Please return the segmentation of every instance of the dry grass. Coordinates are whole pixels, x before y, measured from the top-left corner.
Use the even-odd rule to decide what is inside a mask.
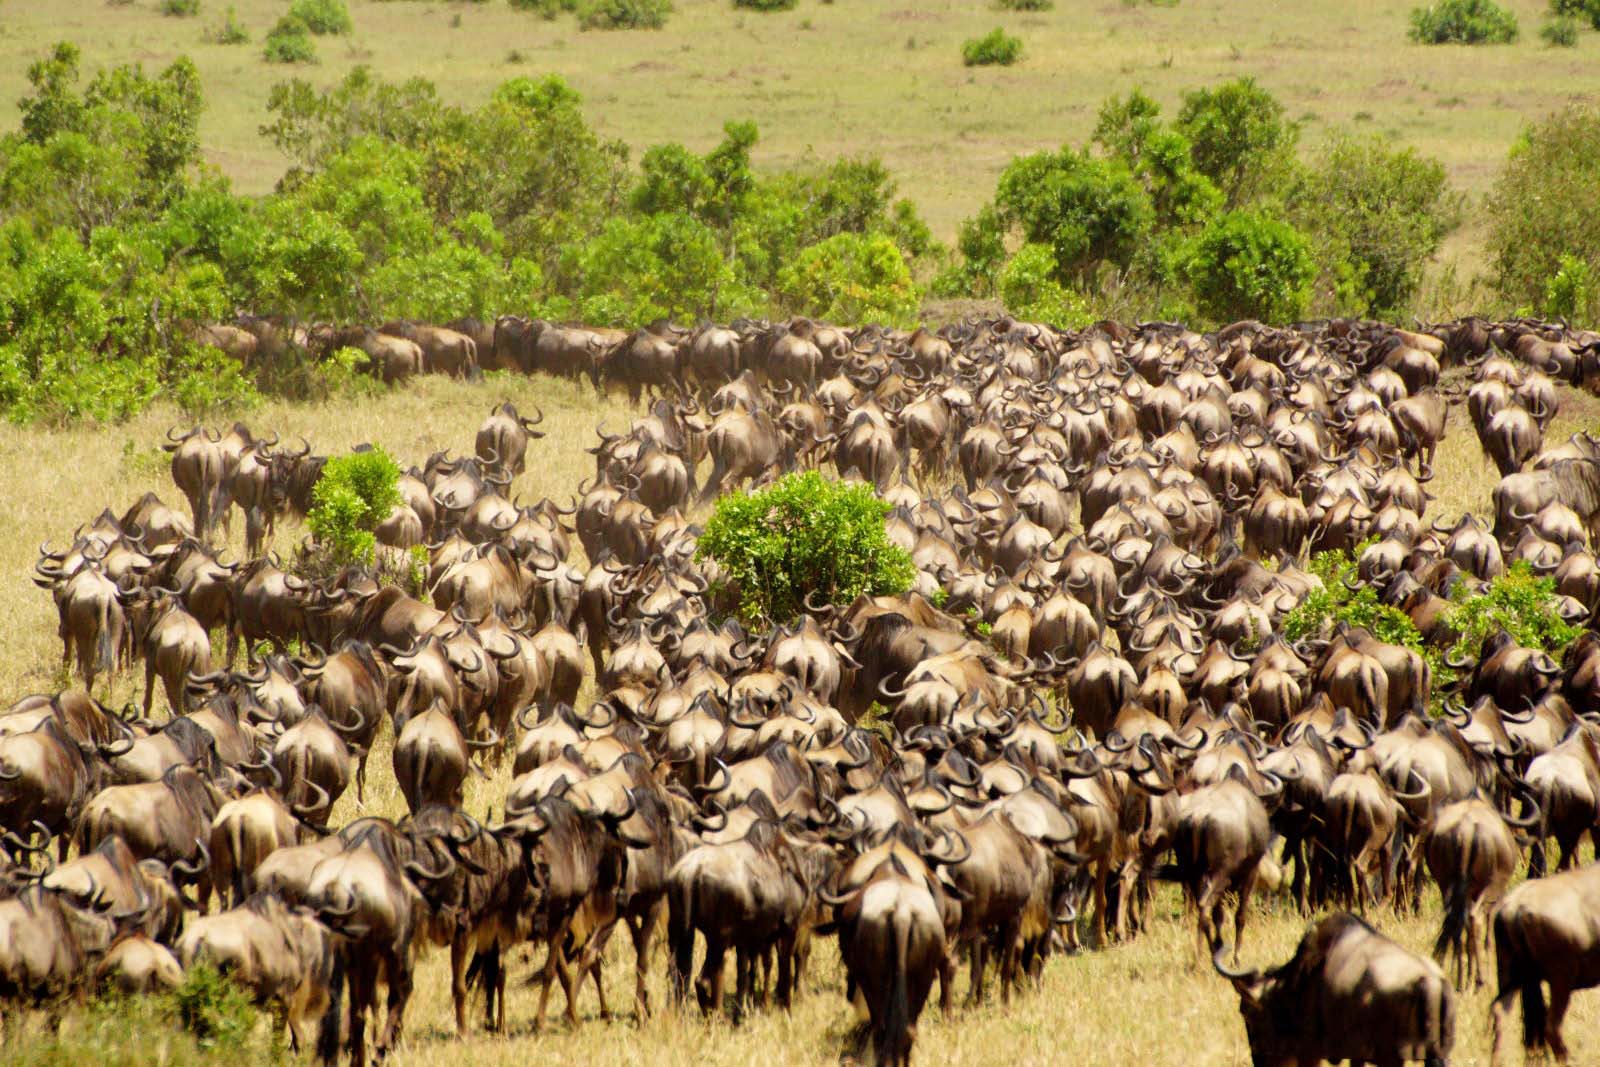
[[[931,1011],[920,1026],[917,1061],[924,1064],[1001,1065],[1088,1063],[1215,1067],[1246,1062],[1248,1054],[1230,987],[1207,970],[1193,968],[1193,937],[1173,892],[1164,891],[1154,931],[1131,944],[1049,962],[1041,984],[1006,1007],[995,1001],[946,1021]],[[405,1043],[392,1059],[398,1067],[442,1067],[464,1061],[491,1067],[588,1064],[762,1065],[837,1064],[853,1019],[832,942],[820,942],[792,1013],[757,1012],[741,1026],[666,1011],[641,1024],[632,1017],[632,950],[619,935],[609,953],[608,990],[616,1020],[601,1022],[591,986],[582,993],[578,1030],[556,1020],[540,1036],[530,1033],[536,991],[522,984],[529,966],[515,963],[509,1009],[511,1035],[455,1041],[444,954],[432,949],[421,957]],[[60,685],[54,614],[46,595],[27,582],[36,546],[47,537],[60,544],[105,504],[119,510],[149,488],[175,499],[159,444],[172,415],[158,410],[115,429],[40,430],[0,427],[0,498],[8,502],[0,546],[0,601],[10,606],[0,618],[0,701]],[[307,437],[321,450],[338,450],[363,440],[381,444],[407,464],[439,448],[470,449],[474,429],[494,402],[507,395],[527,412],[535,401],[546,411],[549,436],[531,447],[529,470],[514,487],[527,499],[548,495],[562,502],[593,466],[586,448],[601,418],[614,430],[628,419],[624,402],[596,400],[587,388],[548,379],[498,378],[480,387],[429,379],[377,398],[308,407],[270,405],[250,416],[251,425]],[[1463,417],[1454,420],[1438,461],[1439,514],[1485,506],[1491,475]],[[1305,925],[1299,916],[1270,900],[1258,902],[1246,934],[1245,960],[1262,964],[1287,958]],[[1460,1007],[1456,1067],[1487,1064],[1487,992],[1472,992]],[[1578,996],[1566,1026],[1576,1063],[1590,1062],[1600,1046],[1600,993]],[[1438,924],[1438,904],[1431,892],[1419,917],[1377,913],[1376,925],[1417,951],[1427,951]],[[389,770],[387,728],[374,756],[365,812],[397,816],[405,811]],[[1595,426],[1598,404],[1566,393],[1555,433]],[[469,783],[468,809],[482,817],[503,795],[509,771],[503,766],[493,781]],[[652,1000],[665,1003],[665,959],[651,966]],[[336,822],[359,814],[352,791],[338,806]],[[294,543],[298,529],[279,531],[279,550]],[[131,678],[116,682],[118,700],[131,694]]]
[[[155,0],[109,5],[99,0],[6,0],[0,37],[0,100],[13,101],[24,91],[26,65],[56,39],[77,41],[89,66],[133,60],[156,66],[185,53],[197,62],[208,93],[202,136],[210,160],[248,192],[266,191],[286,164],[257,134],[269,87],[292,73],[328,85],[359,63],[395,78],[426,76],[451,101],[474,104],[515,74],[560,73],[583,93],[592,122],[635,147],[676,140],[702,150],[718,141],[724,120],[752,118],[764,132],[756,157],[763,165],[790,166],[811,155],[880,154],[944,238],[990,194],[999,171],[1013,155],[1088,137],[1103,98],[1141,86],[1170,108],[1185,89],[1254,74],[1304,123],[1311,140],[1335,125],[1390,133],[1443,161],[1460,187],[1482,192],[1500,167],[1511,141],[1527,122],[1597,87],[1590,36],[1575,50],[1545,48],[1535,33],[1544,0],[1508,0],[1523,22],[1523,40],[1507,47],[1422,47],[1406,39],[1407,13],[1417,0],[1363,0],[1351,3],[1284,3],[1279,0],[1185,0],[1173,7],[1106,0],[1059,0],[1049,13],[1005,13],[984,0],[852,0],[835,4],[805,0],[793,11],[766,15],[735,10],[728,0],[682,0],[662,31],[580,32],[570,15],[551,23],[499,0],[478,4],[348,0],[356,31],[348,38],[318,38],[319,65],[291,70],[262,62],[260,40],[287,5],[283,0],[231,0],[254,39],[245,46],[219,46],[206,39],[229,0],[205,0],[199,19],[162,18]],[[1014,67],[976,71],[961,66],[959,43],[999,24],[1025,40],[1026,57]]]

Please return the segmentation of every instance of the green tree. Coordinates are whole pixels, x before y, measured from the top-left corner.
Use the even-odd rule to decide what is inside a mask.
[[[1186,267],[1200,312],[1218,323],[1257,318],[1272,323],[1286,323],[1302,317],[1310,299],[1315,266],[1308,239],[1289,224],[1259,211],[1235,211],[1218,217],[1196,238]]]
[[[724,587],[737,597],[740,613],[747,621],[785,623],[800,614],[806,600],[845,605],[861,594],[896,595],[908,591],[916,573],[908,553],[887,538],[884,521],[891,508],[866,485],[832,482],[815,470],[786,475],[772,486],[755,492],[729,494],[719,499],[698,543],[697,558],[715,560],[723,575]]]
[[[889,237],[879,234],[839,234],[803,249],[779,274],[777,286],[778,297],[789,310],[834,322],[855,323],[877,322],[897,326],[912,325],[920,305],[921,293],[900,250]]]
[[[1568,261],[1583,264],[1591,276],[1600,274],[1600,198],[1593,194],[1600,185],[1600,108],[1592,104],[1572,104],[1526,130],[1512,148],[1506,164],[1487,199],[1489,230],[1488,246],[1496,288],[1510,307],[1539,307],[1544,303],[1547,287]],[[1587,313],[1595,316],[1600,310],[1591,300]]]
[[[1250,76],[1186,94],[1176,122],[1176,130],[1189,140],[1194,166],[1221,190],[1225,206],[1230,210],[1268,193],[1289,177],[1293,167],[1299,127],[1285,118],[1283,105]]]
[[[1315,240],[1324,289],[1333,292],[1335,309],[1344,314],[1393,318],[1409,307],[1427,264],[1459,219],[1459,197],[1451,192],[1443,165],[1408,148],[1397,148],[1382,138],[1341,135],[1330,138],[1302,173],[1290,197],[1290,217]]]
[[[1039,153],[1018,158],[1008,165],[999,179],[994,203],[1000,221],[1020,232],[1025,242],[1049,245],[1056,259],[1058,280],[1065,284],[1087,285],[1104,263],[1125,268],[1154,225],[1154,210],[1148,193],[1122,160],[1096,158],[1083,151],[1064,148],[1056,153]]]
[[[402,499],[398,487],[400,468],[382,448],[372,449],[329,458],[312,490],[313,506],[307,516],[307,523],[314,539],[330,556],[334,566],[353,564],[370,565],[374,560],[376,544],[373,532]]]

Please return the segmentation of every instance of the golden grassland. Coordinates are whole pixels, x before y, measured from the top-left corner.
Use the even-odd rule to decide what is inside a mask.
[[[1249,1062],[1231,988],[1207,968],[1194,967],[1192,929],[1173,890],[1162,891],[1154,930],[1130,944],[1051,960],[1039,984],[1003,1007],[993,991],[987,1005],[944,1019],[930,1010],[919,1029],[917,1057],[920,1064],[1017,1065],[1077,1063],[1207,1067]],[[639,1023],[632,1012],[632,949],[619,934],[608,953],[608,994],[614,1021],[600,1021],[592,985],[583,989],[577,1030],[553,1015],[542,1034],[530,1031],[537,991],[523,983],[529,964],[515,962],[509,1001],[510,1035],[454,1039],[446,952],[422,953],[405,1043],[392,1058],[397,1067],[438,1067],[465,1062],[492,1067],[587,1064],[780,1065],[838,1063],[853,1024],[834,943],[820,940],[794,1009],[755,1012],[740,1025],[667,1011]],[[0,427],[0,604],[0,701],[61,686],[55,615],[47,595],[28,581],[38,544],[48,538],[61,545],[105,505],[118,511],[151,488],[181,507],[158,446],[173,416],[160,408],[118,427],[55,430]],[[532,444],[527,471],[513,488],[528,501],[548,495],[563,503],[594,464],[586,449],[599,421],[614,431],[630,418],[625,400],[597,400],[588,387],[550,379],[494,375],[480,386],[427,378],[379,396],[310,406],[269,404],[250,415],[250,425],[292,438],[303,433],[319,451],[337,451],[364,440],[380,444],[406,465],[440,448],[469,451],[476,426],[496,401],[509,396],[526,414],[536,402],[546,412],[548,437]],[[1459,409],[1437,458],[1432,516],[1454,517],[1465,507],[1484,514],[1493,475]],[[1288,958],[1305,922],[1279,900],[1258,898],[1245,937],[1244,960],[1260,965]],[[405,808],[392,779],[387,725],[372,757],[366,804],[358,807],[352,789],[335,809],[336,824],[362,814],[402,815]],[[1460,1004],[1456,1067],[1488,1064],[1488,990],[1469,992]],[[1417,917],[1383,910],[1371,917],[1381,929],[1419,952],[1430,948],[1440,912],[1432,890]],[[1567,1037],[1579,1065],[1600,1056],[1600,992],[1577,996],[1567,1023]],[[1563,410],[1551,430],[1552,441],[1600,422],[1600,402],[1563,389]],[[496,810],[510,776],[507,763],[487,781],[469,781],[467,809],[482,818]],[[666,1002],[665,955],[649,968],[653,1003]],[[278,531],[276,547],[286,552],[304,533],[293,525]],[[132,699],[135,679],[125,674],[114,685],[114,700]],[[242,522],[234,523],[232,558],[241,552]]]
[[[1251,74],[1278,96],[1312,141],[1334,126],[1388,133],[1444,161],[1457,185],[1476,194],[1487,188],[1519,130],[1570,99],[1600,92],[1600,36],[1585,31],[1576,49],[1548,49],[1536,34],[1545,0],[1505,0],[1522,21],[1519,43],[1492,47],[1420,47],[1405,36],[1413,0],[1289,3],[1278,0],[1182,0],[1174,6],[1119,0],[1059,0],[1049,12],[1002,12],[989,0],[801,0],[793,11],[766,14],[736,10],[730,0],[681,0],[661,31],[582,32],[570,14],[550,22],[498,0],[483,3],[347,0],[356,28],[349,37],[318,39],[316,66],[289,68],[264,63],[260,42],[288,0],[230,0],[253,41],[228,47],[209,40],[229,3],[205,0],[198,18],[163,17],[155,0],[7,0],[0,12],[0,100],[14,101],[26,90],[26,66],[55,40],[79,43],[87,68],[134,60],[154,67],[186,53],[199,65],[207,94],[201,137],[210,160],[247,192],[267,191],[287,164],[258,134],[270,85],[293,74],[328,86],[362,63],[390,78],[426,77],[452,102],[475,104],[513,75],[561,74],[581,92],[595,127],[635,147],[676,140],[703,151],[719,139],[724,120],[754,118],[763,130],[756,161],[778,167],[841,155],[880,155],[943,239],[991,193],[997,173],[1013,155],[1087,138],[1105,97],[1141,86],[1171,109],[1185,90]],[[997,25],[1025,40],[1024,58],[1012,68],[963,68],[959,44]],[[16,123],[7,110],[0,128]]]

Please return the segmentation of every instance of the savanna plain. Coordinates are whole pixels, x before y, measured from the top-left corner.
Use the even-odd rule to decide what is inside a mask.
[[[725,119],[754,118],[763,131],[755,162],[775,168],[842,154],[879,155],[943,240],[993,191],[995,178],[1013,155],[1087,138],[1102,99],[1139,86],[1170,107],[1185,89],[1250,74],[1279,97],[1310,139],[1337,126],[1389,132],[1444,162],[1454,184],[1472,196],[1485,191],[1522,126],[1569,100],[1600,92],[1594,49],[1547,50],[1530,31],[1516,44],[1490,49],[1418,46],[1405,39],[1406,3],[1281,3],[1274,0],[1184,0],[1174,6],[1062,0],[1048,13],[999,12],[979,0],[803,0],[795,10],[761,16],[712,0],[680,0],[664,29],[583,33],[568,18],[550,23],[502,3],[351,2],[356,33],[323,46],[320,64],[294,73],[328,86],[362,63],[390,78],[427,77],[449,101],[473,105],[512,75],[559,73],[584,95],[586,116],[603,132],[637,146],[672,140],[702,151],[718,141]],[[1161,891],[1154,928],[1130,943],[1050,959],[1040,983],[1001,1006],[995,988],[983,1008],[924,1014],[918,1029],[917,1062],[959,1065],[1107,1064],[1218,1067],[1250,1061],[1231,986],[1193,963],[1192,928],[1174,891]],[[454,1037],[446,953],[430,949],[420,961],[403,1044],[389,1061],[402,1067],[610,1064],[777,1065],[838,1063],[854,1020],[833,943],[820,941],[792,1011],[753,1011],[739,1024],[666,1009],[637,1022],[631,1002],[632,949],[615,937],[606,962],[612,1020],[602,1021],[592,987],[583,988],[577,1029],[559,1020],[530,1033],[536,990],[523,983],[533,966],[514,961],[505,1036]],[[159,443],[179,413],[160,403],[120,425],[0,428],[0,703],[65,686],[53,604],[29,579],[40,542],[62,543],[106,506],[119,512],[149,489],[178,502]],[[307,405],[268,400],[247,416],[251,425],[333,454],[370,441],[408,465],[439,449],[470,452],[474,431],[492,405],[505,397],[548,416],[513,493],[565,503],[592,469],[595,426],[616,432],[635,414],[624,401],[560,379],[492,374],[471,385],[428,376],[379,395]],[[0,7],[0,100],[22,95],[27,65],[57,39],[77,42],[90,68],[137,60],[152,68],[188,54],[208,87],[200,134],[208,160],[247,192],[268,192],[287,164],[259,134],[271,81],[256,50],[209,44],[210,4],[201,19],[162,19],[152,1],[6,0]],[[59,1045],[38,1017],[9,1028],[0,1063],[57,1064],[61,1048],[96,1049],[103,1063],[166,1062],[165,1046],[124,1043],[114,1020],[71,1013]],[[1486,512],[1493,474],[1459,408],[1437,458],[1430,519]],[[1260,894],[1247,929],[1243,961],[1258,966],[1287,959],[1306,924],[1282,896]],[[374,752],[364,808],[350,791],[333,814],[336,825],[362,814],[404,815],[387,757],[392,738],[386,724]],[[1027,38],[1026,62],[1001,70],[962,68],[958,44],[1000,23]],[[1489,990],[1467,990],[1460,999],[1455,1065],[1486,1065]],[[1418,915],[1376,911],[1371,921],[1409,948],[1427,953],[1439,925],[1439,901],[1431,888]],[[1565,1026],[1576,1064],[1600,1064],[1600,992],[1579,994]],[[1561,414],[1546,435],[1550,442],[1600,423],[1600,404],[1563,386]],[[492,779],[468,781],[467,810],[481,819],[497,814],[509,778],[509,762]],[[277,0],[234,0],[238,17],[260,35],[282,9]],[[1443,257],[1471,266],[1480,237],[1469,216]],[[651,963],[652,1002],[667,1003],[664,954]],[[111,695],[115,704],[136,698],[133,672],[120,674]],[[282,523],[274,547],[287,555],[306,531]],[[1545,5],[1534,0],[1509,3],[1531,28]],[[242,521],[228,540],[231,559],[242,556]]]

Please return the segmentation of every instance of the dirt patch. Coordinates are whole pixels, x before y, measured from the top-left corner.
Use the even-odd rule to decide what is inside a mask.
[[[924,22],[941,21],[943,17],[937,13],[910,9],[900,9],[887,12],[880,17],[884,20],[894,22]]]

